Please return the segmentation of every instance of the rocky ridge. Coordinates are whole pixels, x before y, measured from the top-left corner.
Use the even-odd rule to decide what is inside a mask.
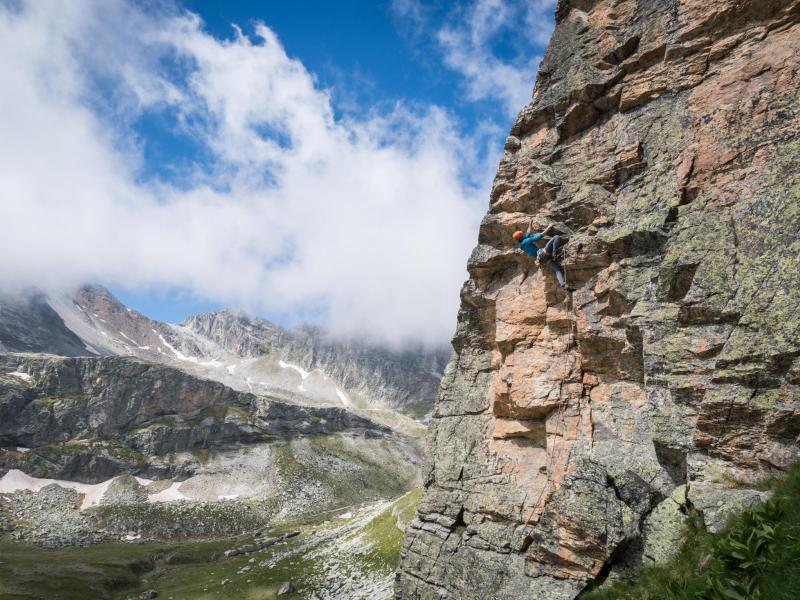
[[[50,305],[46,296],[35,291],[19,294],[0,294],[0,352],[35,352],[48,351],[54,354],[69,356],[87,355],[88,351],[83,341],[73,332],[66,327],[61,318]]]
[[[0,469],[17,468],[16,462],[34,470],[32,474],[94,483],[124,472],[145,476],[182,475],[179,465],[157,464],[158,457],[188,450],[275,441],[287,436],[324,435],[347,430],[377,436],[389,433],[389,429],[340,408],[299,406],[236,391],[216,382],[198,379],[176,369],[124,357],[70,358],[10,354],[0,356],[0,447],[27,449],[20,457],[16,451],[0,462]],[[69,451],[50,451],[56,446],[63,450],[64,445],[70,445]],[[49,459],[40,455],[49,451]]]
[[[148,361],[174,366],[201,377],[213,379],[237,390],[280,397],[289,402],[334,405],[363,409],[382,408],[402,411],[417,418],[430,412],[449,350],[421,348],[393,350],[380,345],[329,339],[322,330],[306,327],[290,330],[240,312],[228,310],[194,316],[177,326],[152,320],[123,304],[102,286],[82,286],[72,294],[47,296],[36,292],[0,297],[0,352],[40,352],[69,356],[132,356]]]
[[[183,322],[182,326],[217,343],[222,347],[241,356],[254,358],[279,354],[288,361],[299,365],[309,372],[318,371],[339,382],[350,395],[367,405],[376,403],[377,398],[386,406],[403,409],[421,415],[429,411],[450,352],[445,350],[431,350],[421,347],[396,350],[355,340],[343,343],[328,339],[323,331],[317,328],[305,327],[290,331],[279,327],[267,321],[229,310],[191,317]]]
[[[453,357],[444,374],[428,437],[430,461],[418,515],[407,530],[395,590],[396,598],[575,598],[590,582],[632,575],[644,565],[671,555],[688,512],[703,518],[712,531],[731,513],[763,498],[748,486],[763,476],[778,474],[800,457],[800,262],[800,102],[800,1],[742,0],[559,0],[555,30],[538,74],[532,102],[522,110],[507,140],[464,286]],[[560,290],[549,272],[537,272],[511,242],[512,231],[525,228],[531,216],[541,229],[553,221],[569,239],[563,262],[575,292]]]

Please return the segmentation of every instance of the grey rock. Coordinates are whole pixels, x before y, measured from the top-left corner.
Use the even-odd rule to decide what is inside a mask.
[[[708,531],[715,533],[722,529],[730,518],[748,508],[765,501],[771,497],[771,492],[745,489],[731,489],[722,485],[711,483],[699,483],[690,486],[687,495],[694,509],[701,512]]]
[[[0,352],[44,352],[66,356],[87,356],[92,354],[81,339],[65,325],[62,319],[49,304],[45,295],[34,292],[27,292],[18,295],[0,294]]]
[[[445,370],[427,437],[429,461],[417,517],[407,526],[395,588],[396,599],[573,598],[599,576],[632,577],[646,564],[665,560],[675,551],[685,511],[697,510],[711,531],[719,531],[731,515],[767,498],[767,494],[742,488],[764,476],[779,475],[800,457],[796,416],[800,407],[800,266],[797,242],[800,116],[795,74],[800,67],[796,46],[800,17],[798,2],[721,0],[715,3],[560,0],[557,24],[541,65],[531,102],[520,111],[501,159],[463,288],[451,362]],[[574,292],[561,291],[549,269],[537,270],[510,238],[532,220],[539,229],[555,223],[568,239],[562,262]]]
[[[290,582],[283,582],[279,588],[277,595],[283,595],[291,593],[294,591],[294,585]]]
[[[389,433],[389,429],[344,409],[329,407],[305,407],[235,391],[221,384],[197,378],[177,369],[123,357],[65,358],[36,355],[0,354],[0,374],[21,371],[33,374],[33,384],[17,378],[0,375],[0,447],[25,447],[31,450],[24,454],[0,452],[0,471],[17,467],[32,475],[96,483],[122,473],[153,474],[148,469],[156,457],[188,449],[271,441],[288,436],[306,436],[348,431],[377,436]],[[186,476],[179,465],[162,465],[173,471],[156,475]],[[66,442],[76,439],[114,440],[66,446]]]
[[[348,392],[376,403],[404,409],[422,415],[429,411],[436,394],[442,371],[449,357],[449,349],[430,350],[420,347],[394,351],[381,346],[357,341],[344,343],[329,339],[322,329],[305,327],[290,331],[262,319],[250,317],[243,313],[234,311],[222,311],[188,318],[182,326],[215,342],[227,350],[245,357],[278,356],[309,371],[319,369],[343,385]]]

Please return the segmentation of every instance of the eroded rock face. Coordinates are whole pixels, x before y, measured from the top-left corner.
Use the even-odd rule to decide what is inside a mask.
[[[396,587],[397,598],[573,598],[596,577],[635,571],[637,565],[668,556],[685,511],[700,510],[714,528],[724,521],[725,506],[735,510],[760,499],[743,483],[780,472],[800,456],[800,130],[800,2],[784,0],[560,0],[557,11],[557,26],[540,70],[532,102],[522,110],[506,145],[464,287],[452,361],[445,373],[429,436],[430,467],[418,516],[407,531]],[[549,270],[539,272],[511,243],[511,232],[525,227],[532,216],[541,228],[554,221],[569,238],[564,265],[575,292],[563,293]]]
[[[171,453],[212,448],[238,447],[290,438],[352,432],[368,437],[379,437],[391,433],[388,428],[341,408],[300,406],[236,391],[217,382],[196,378],[180,370],[125,357],[69,358],[40,355],[0,354],[0,475],[15,467],[35,476],[63,478],[95,483],[122,473],[155,475],[186,476],[180,464],[155,467],[152,461]],[[18,446],[27,450],[23,453],[14,451]]]

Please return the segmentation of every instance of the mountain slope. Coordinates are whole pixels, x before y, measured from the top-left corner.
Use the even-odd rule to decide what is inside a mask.
[[[377,435],[388,434],[389,429],[341,408],[300,406],[236,391],[216,382],[196,378],[180,370],[124,357],[84,358],[64,358],[35,355],[0,354],[0,447],[22,447],[28,449],[20,459],[29,464],[39,448],[46,447],[56,455],[56,446],[71,443],[71,447],[47,463],[41,462],[43,476],[76,479],[92,483],[123,472],[145,475],[158,475],[180,466],[159,464],[159,457],[188,450],[275,441],[283,438],[351,431]],[[98,457],[92,443],[107,441],[117,449],[117,453],[103,453],[91,470],[86,468],[87,457]]]
[[[385,406],[404,408],[423,414],[430,408],[429,400],[435,398],[439,382],[449,353],[443,350],[431,351],[418,347],[402,350],[393,350],[356,341],[338,343],[327,339],[321,330],[307,327],[289,331],[263,320],[228,311],[189,317],[182,325],[193,332],[216,342],[222,347],[236,354],[249,357],[280,356],[308,371],[318,370],[339,382],[351,395],[368,405],[379,399]]]
[[[82,340],[67,327],[57,312],[52,308],[42,293],[28,292],[12,296],[0,294],[0,352],[46,352],[66,356],[79,356],[88,354],[88,350]]]
[[[234,390],[216,382],[197,378],[181,370],[128,357],[59,357],[29,354],[0,354],[0,532],[4,515],[18,538],[49,546],[79,545],[128,536],[143,536],[151,539],[232,535],[277,522],[404,494],[418,484],[421,454],[417,441],[340,407],[302,406]],[[103,527],[90,526],[83,511],[91,508],[103,519]],[[84,495],[79,502],[72,490]]]
[[[288,330],[263,320],[232,311],[224,311],[191,317],[178,326],[152,320],[119,302],[109,291],[99,286],[84,286],[71,295],[45,297],[40,294],[28,299],[0,298],[0,340],[8,351],[34,351],[73,356],[83,355],[128,356],[177,367],[199,376],[213,379],[238,390],[277,396],[291,402],[324,404],[366,409],[373,408],[399,409],[413,416],[421,416],[430,411],[449,351],[418,348],[399,351],[357,342],[339,342],[327,339],[322,331],[309,328]],[[35,330],[41,332],[34,341],[30,336]]]

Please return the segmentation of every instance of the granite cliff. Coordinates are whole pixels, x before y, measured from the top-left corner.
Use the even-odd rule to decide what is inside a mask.
[[[407,530],[395,591],[397,598],[574,598],[590,583],[627,575],[674,552],[683,521],[693,512],[714,532],[731,513],[762,499],[753,482],[780,473],[800,457],[800,176],[800,1],[780,0],[559,0],[556,27],[539,72],[531,103],[522,109],[506,143],[464,287],[452,359],[444,374],[429,433],[429,465],[418,515]],[[540,272],[512,245],[511,234],[533,218],[540,228],[554,222],[569,239],[563,262],[575,292],[562,292],[549,271]]]

